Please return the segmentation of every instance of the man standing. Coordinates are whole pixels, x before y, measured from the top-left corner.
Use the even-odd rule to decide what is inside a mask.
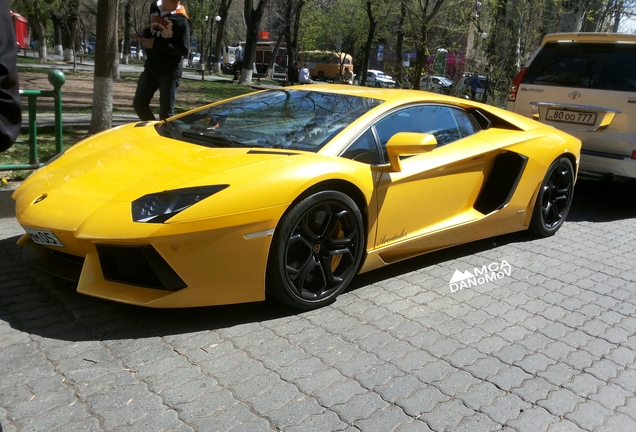
[[[143,71],[139,79],[133,102],[133,107],[141,120],[156,120],[150,108],[150,103],[156,91],[160,90],[160,106],[159,119],[163,120],[174,115],[174,106],[177,90],[182,73],[183,59],[188,55],[190,43],[190,21],[184,6],[177,0],[155,0],[150,7],[150,26],[144,30],[144,35],[137,32],[135,39],[141,42],[146,50],[146,59]]]
[[[234,80],[239,80],[240,78],[241,70],[243,66],[244,54],[244,50],[239,41],[237,44],[238,45],[235,51],[234,75]]]
[[[18,84],[18,76],[16,64],[17,48],[14,25],[10,13],[7,0],[0,0],[0,24],[1,28],[0,45],[0,151],[8,149],[14,142],[20,130],[22,117],[22,107]]]

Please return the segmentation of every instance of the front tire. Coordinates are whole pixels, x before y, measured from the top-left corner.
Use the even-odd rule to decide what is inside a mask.
[[[561,157],[554,162],[548,169],[538,194],[529,228],[532,233],[540,237],[546,237],[554,235],[563,224],[568,214],[572,203],[574,184],[574,170],[572,164],[569,159],[565,157]]]
[[[348,285],[356,273],[361,261],[365,244],[364,226],[360,212],[354,201],[345,194],[334,191],[322,191],[307,197],[293,207],[284,215],[275,231],[269,256],[267,270],[267,294],[293,307],[303,309],[315,309],[331,303]]]

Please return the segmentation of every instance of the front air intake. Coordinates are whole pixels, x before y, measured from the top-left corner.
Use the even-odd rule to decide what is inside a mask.
[[[135,246],[96,245],[97,250],[104,278],[109,281],[150,288],[174,291],[187,287],[183,281],[161,256],[151,245]]]

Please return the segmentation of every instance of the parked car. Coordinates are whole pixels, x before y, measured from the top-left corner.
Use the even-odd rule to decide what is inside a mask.
[[[594,178],[616,180],[636,177],[636,35],[599,33],[568,33],[564,34],[552,34],[545,36],[540,47],[516,76],[508,96],[508,110],[521,114],[570,133],[582,141],[582,149],[580,175]]]
[[[196,52],[191,55],[191,67],[195,67],[195,69],[200,62],[201,58],[201,54]]]
[[[465,74],[458,82],[455,87],[456,91],[455,94],[481,102],[487,102],[487,95],[491,93],[492,86],[489,85],[489,81],[487,77],[483,76],[469,74]],[[473,99],[471,84],[472,80],[476,80],[476,91]]]
[[[445,94],[450,94],[453,85],[453,81],[445,77],[439,76],[423,76],[420,82],[420,90],[430,91],[431,92]]]
[[[36,171],[14,192],[17,218],[27,233],[18,240],[28,265],[77,283],[78,293],[129,304],[160,308],[188,307],[260,301],[270,297],[304,310],[327,305],[346,289],[355,275],[436,250],[489,237],[528,229],[537,236],[553,236],[564,223],[571,205],[581,142],[568,134],[507,111],[463,99],[423,92],[330,84],[315,84],[271,89],[217,102],[158,122],[136,122],[86,138]]]
[[[382,71],[371,69],[367,71],[366,85],[371,87],[394,88],[396,83],[394,79],[391,76],[387,75]]]

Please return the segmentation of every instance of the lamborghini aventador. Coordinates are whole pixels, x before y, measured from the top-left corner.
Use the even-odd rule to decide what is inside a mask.
[[[327,305],[345,290],[355,275],[436,250],[488,237],[527,229],[539,236],[551,236],[563,225],[571,205],[580,152],[580,141],[561,131],[526,118],[477,102],[418,91],[321,84],[271,89],[211,104],[160,122],[140,122],[108,130],[78,143],[31,175],[15,193],[17,219],[27,233],[19,239],[27,264],[75,283],[80,293],[125,303],[159,308],[215,305],[260,301],[270,296],[299,309],[311,309]]]

